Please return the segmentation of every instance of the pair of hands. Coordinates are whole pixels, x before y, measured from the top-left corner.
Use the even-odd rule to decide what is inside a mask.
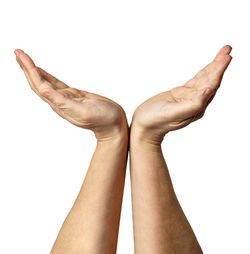
[[[168,91],[153,96],[137,107],[133,115],[131,126],[131,133],[135,133],[151,142],[155,142],[160,143],[167,132],[182,128],[194,121],[202,117],[208,105],[211,101],[220,85],[224,73],[232,58],[230,54],[232,48],[228,44],[220,49],[213,61],[206,66],[191,79],[186,82],[183,86],[179,86]],[[32,60],[26,53],[19,49],[15,50],[17,61],[24,72],[32,90],[51,106],[55,112],[73,124],[80,127],[92,130],[95,134],[98,141],[108,140],[123,136],[128,136],[128,125],[125,112],[121,106],[115,102],[105,97],[96,94],[70,87],[42,69],[36,66]]]

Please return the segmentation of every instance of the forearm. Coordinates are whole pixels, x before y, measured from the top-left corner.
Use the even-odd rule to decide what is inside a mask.
[[[79,194],[60,231],[51,253],[69,254],[78,253],[89,253],[93,254],[98,253],[106,253],[110,254],[116,252],[116,248],[122,199],[127,159],[127,146],[128,144],[127,135],[121,135],[120,137],[106,141],[98,142],[87,173]]]
[[[131,130],[130,155],[131,182],[132,188],[133,216],[135,244],[135,250],[136,254],[147,253],[161,254],[170,253],[176,253],[180,254],[187,253],[202,253],[194,234],[183,212],[176,197],[166,163],[163,156],[161,148],[161,142],[150,141],[139,132],[135,130]]]

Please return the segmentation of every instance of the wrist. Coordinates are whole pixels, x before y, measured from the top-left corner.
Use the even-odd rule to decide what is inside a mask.
[[[95,134],[98,143],[107,143],[105,142],[112,143],[121,143],[119,142],[127,143],[128,141],[128,125],[129,124],[125,123],[124,124],[116,126],[114,126],[106,127],[105,130],[96,131]]]
[[[111,138],[111,136],[108,138],[97,139],[96,147],[97,149],[106,150],[110,153],[114,155],[121,156],[119,155],[127,153],[128,149],[128,135],[125,135],[125,133],[120,133],[122,134],[113,135]]]
[[[133,121],[132,120],[130,131],[130,143],[145,143],[153,145],[160,146],[162,142],[165,135],[159,129],[155,128],[151,128],[142,126]]]

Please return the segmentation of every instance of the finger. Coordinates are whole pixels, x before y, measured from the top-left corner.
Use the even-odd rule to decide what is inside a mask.
[[[47,82],[45,82],[40,85],[39,95],[40,94],[42,99],[44,99],[55,111],[61,115],[61,110],[66,110],[69,112],[73,112],[82,104],[79,104],[79,102],[72,100],[70,98],[67,94],[63,93],[63,90],[61,91],[56,90],[51,87]],[[68,88],[71,89],[75,89],[73,88]],[[59,109],[60,111],[57,110]]]
[[[68,84],[67,86],[66,84],[55,77],[47,72],[43,69],[39,67],[37,67],[40,73],[44,79],[45,79],[52,84],[55,89],[69,88]]]
[[[30,85],[33,90],[45,101],[49,104],[54,111],[64,118],[79,126],[82,124],[75,119],[80,118],[84,111],[86,117],[90,111],[82,105],[82,103],[72,100],[68,99],[65,95],[54,89],[49,81],[48,81],[42,76],[41,72],[35,65],[31,58],[25,53],[21,50],[15,50],[16,57],[18,62],[23,70]]]
[[[218,74],[222,74],[226,69],[230,62],[232,58],[232,57],[230,54],[232,50],[232,47],[229,45],[225,45],[220,49],[211,63],[210,63],[201,70],[202,73],[205,69],[206,74],[210,74],[214,75],[216,72],[217,76]]]
[[[231,53],[232,49],[233,48],[229,45],[226,45],[222,47],[216,55],[214,60],[218,58],[219,57],[226,55],[229,55]]]
[[[209,66],[212,70],[212,71],[214,70],[218,76],[223,75],[223,74],[227,68],[230,63],[232,59],[232,57],[230,54],[232,50],[232,47],[229,45],[224,45],[226,46],[222,47],[216,55],[216,56],[211,64],[211,66]]]
[[[181,115],[185,118],[190,118],[194,117],[201,112],[205,111],[210,99],[211,99],[214,94],[214,90],[213,90],[209,88],[206,88],[202,90],[197,92],[195,96],[191,99],[176,103],[176,104],[174,107],[174,109],[173,114],[177,115]]]
[[[232,57],[230,54],[232,47],[228,45],[222,47],[216,55],[212,62],[211,62],[207,65],[201,70],[190,80],[184,85],[187,87],[194,87],[197,89],[202,89],[207,86],[211,86],[211,88],[216,88],[217,90],[220,85],[223,75],[226,70],[232,59]]]
[[[65,96],[49,86],[47,86],[44,82],[40,88],[40,94],[46,99],[50,102],[54,104],[56,106],[60,108],[63,108],[66,104],[68,100],[67,99]]]
[[[46,82],[46,81],[39,72],[32,59],[26,54],[23,51],[18,49],[19,50],[15,50],[16,58],[26,77],[32,89],[33,90],[37,93],[39,93],[39,89],[42,83]]]
[[[86,97],[87,92],[85,91],[70,87],[66,88],[62,89],[61,88],[60,93],[64,94],[67,98],[69,98],[73,99]]]
[[[55,102],[58,102],[61,106],[62,102],[63,99],[61,97],[58,99],[59,94],[54,100],[51,100],[52,97],[53,89],[51,84],[43,78],[35,65],[32,59],[20,49],[16,49],[15,52],[17,60],[25,75],[29,83],[32,90],[38,94],[38,96],[46,102],[55,110],[56,105]]]
[[[40,85],[38,84],[42,83],[43,79],[35,65],[32,59],[23,51],[18,49],[19,50],[15,50],[15,53],[18,61],[21,66],[26,72],[30,79],[35,85]]]
[[[206,74],[207,73],[211,79],[217,78],[221,77],[221,76],[225,71],[232,59],[232,57],[230,54],[231,50],[232,52],[232,48],[230,45],[226,45],[222,47],[216,55],[212,62],[210,63],[204,68]]]

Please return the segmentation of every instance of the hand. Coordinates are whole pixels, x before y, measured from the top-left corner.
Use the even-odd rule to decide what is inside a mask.
[[[127,132],[128,125],[125,113],[121,106],[108,98],[95,94],[69,87],[69,86],[35,65],[31,58],[21,50],[15,50],[16,58],[20,66],[23,70],[32,90],[51,106],[51,107],[56,113],[76,126],[92,130],[95,134],[98,140],[104,140],[116,137],[121,134]]]
[[[191,79],[182,86],[180,86],[154,96],[147,100],[137,108],[133,116],[132,123],[132,130],[135,129],[149,137],[152,141],[161,142],[164,136],[168,132],[182,128],[202,117],[208,105],[211,101],[220,85],[224,73],[232,58],[229,54],[232,50],[231,46],[226,45],[219,51],[213,61],[200,71]]]

